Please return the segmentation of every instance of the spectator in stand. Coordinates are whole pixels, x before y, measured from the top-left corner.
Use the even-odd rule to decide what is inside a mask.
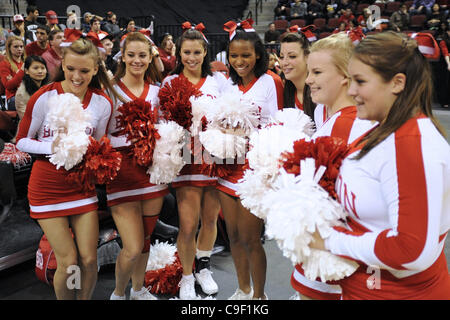
[[[439,4],[441,9],[445,14],[445,15],[448,19],[449,11],[449,2],[450,0],[436,0],[435,3]]]
[[[432,11],[432,7],[435,2],[435,0],[414,0],[413,4],[410,6],[409,11],[411,15],[417,15],[424,14],[428,17],[430,17]]]
[[[115,13],[109,10],[106,14],[106,20],[104,24],[102,26],[102,30],[106,32],[111,36],[113,40],[118,37],[119,37],[121,31],[119,26],[117,23],[117,17]]]
[[[62,49],[61,44],[64,40],[64,32],[60,30],[54,30],[50,31],[48,38],[49,42],[49,47],[42,55],[42,56],[46,62],[48,71],[50,76],[50,80],[53,81],[59,70],[61,65],[62,59]]]
[[[0,26],[0,55],[1,55],[5,54],[6,42],[9,35],[9,33],[7,29],[2,28],[2,26]]]
[[[440,104],[444,108],[448,109],[450,102],[450,94],[449,90],[450,82],[450,58],[449,54],[450,44],[450,32],[449,25],[448,21],[443,21],[437,31],[435,36],[436,40],[439,44],[441,52],[440,60],[437,66],[436,74],[438,81],[436,81],[436,85],[437,99]]]
[[[357,20],[357,24],[361,27],[364,33],[365,33],[372,30],[373,29],[372,22],[373,22],[372,19],[373,19],[372,12],[369,8],[365,8],[362,15],[358,16]]]
[[[66,28],[65,27],[64,25],[60,25],[58,24],[59,22],[56,12],[52,10],[50,10],[45,14],[47,22],[47,26],[49,26],[50,30],[58,30],[62,31]]]
[[[339,18],[339,24],[340,22],[344,22],[348,25],[351,20],[355,20],[355,16],[353,15],[352,10],[351,8],[346,8],[348,9],[343,9],[342,14]]]
[[[394,31],[400,32],[406,30],[408,30],[410,22],[410,16],[408,12],[407,8],[405,4],[402,4],[399,9],[400,10],[396,11],[391,15],[390,20],[390,29]]]
[[[90,32],[92,32],[100,36],[100,34],[106,36],[109,34],[106,32],[101,30],[101,23],[102,19],[98,16],[94,15],[96,16],[93,16],[90,22],[91,27]]]
[[[81,25],[81,30],[86,33],[90,31],[91,27],[90,22],[91,18],[92,20],[93,14],[89,12],[85,12],[83,16],[83,21]]]
[[[324,16],[324,6],[317,0],[311,0],[311,1],[308,7],[308,18],[309,18],[307,22],[308,24],[312,24],[313,20],[317,18],[323,18]]]
[[[432,8],[432,11],[427,22],[427,26],[429,30],[436,30],[439,28],[441,21],[445,21],[446,19],[446,15],[444,10],[441,10],[441,8],[439,4],[435,3]]]
[[[33,41],[37,41],[36,35],[36,31],[39,24],[37,21],[37,19],[39,15],[39,11],[36,5],[28,5],[26,9],[26,13],[27,15],[25,19],[25,29],[33,33]]]
[[[176,47],[173,41],[173,36],[170,34],[166,33],[163,37],[160,47],[158,47],[159,54],[162,62],[164,66],[164,70],[162,73],[163,78],[167,76],[175,67],[176,63],[176,58],[175,53]]]
[[[22,38],[14,35],[10,35],[6,43],[6,58],[0,64],[0,80],[2,84],[5,89],[5,93],[9,110],[15,110],[15,94],[23,78],[24,74],[24,69],[23,65],[24,59],[24,42]]]
[[[276,53],[274,52],[272,52],[268,54],[269,58],[268,66],[268,70],[269,70],[278,75],[281,75],[280,62],[278,57]]]
[[[339,1],[337,0],[327,0],[325,9],[327,17],[330,18],[338,18],[339,16],[338,8],[339,4]]]
[[[332,31],[332,35],[333,34],[341,32],[344,32],[349,29],[348,24],[346,22],[342,21],[343,22],[340,22],[337,28],[334,28],[336,29]]]
[[[11,32],[11,35],[15,35],[21,37],[24,41],[25,45],[26,44],[33,42],[33,33],[25,28],[24,19],[22,15],[18,14],[13,16],[13,22],[14,28]]]
[[[308,10],[308,5],[306,1],[302,0],[295,0],[294,3],[291,4],[290,17],[291,21],[293,19],[305,19],[307,18]]]
[[[338,6],[337,10],[338,14],[343,15],[345,14],[348,9],[352,10],[353,8],[353,4],[348,0],[341,0]]]
[[[22,82],[17,90],[15,97],[15,104],[17,113],[20,119],[22,119],[26,109],[27,104],[30,98],[39,88],[48,83],[48,74],[46,65],[45,61],[42,57],[33,55],[27,57],[24,64],[24,72],[25,74]]]
[[[33,42],[26,45],[25,50],[26,56],[36,55],[38,56],[42,56],[42,55],[48,48],[48,36],[50,32],[50,30],[48,26],[44,25],[39,25],[35,33],[37,40]]]
[[[284,20],[288,18],[291,4],[292,1],[288,0],[279,0],[276,7],[274,9],[275,19],[282,19]]]
[[[265,32],[264,37],[264,42],[267,44],[273,44],[279,42],[280,35],[279,31],[276,30],[276,27],[274,23],[270,23],[269,25],[269,29]]]
[[[107,35],[101,34],[99,37],[103,46],[105,50],[105,52],[100,52],[102,58],[104,63],[104,65],[107,71],[108,76],[109,76],[111,80],[117,69],[117,62],[113,59],[112,50],[114,45],[112,39],[113,41],[113,37],[111,35]]]

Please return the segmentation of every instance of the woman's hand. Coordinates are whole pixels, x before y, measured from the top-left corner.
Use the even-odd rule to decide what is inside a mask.
[[[313,239],[310,243],[310,248],[315,249],[327,251],[326,250],[324,242],[324,241],[321,237],[318,231],[315,231],[314,235],[313,233]]]
[[[67,133],[67,128],[60,127],[62,128],[58,128],[58,133],[54,139],[51,147],[52,153],[56,153],[55,152],[56,147],[59,145],[61,139],[61,135]]]

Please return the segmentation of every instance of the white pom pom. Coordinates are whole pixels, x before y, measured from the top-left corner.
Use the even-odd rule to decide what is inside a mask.
[[[218,129],[209,129],[199,133],[199,139],[204,148],[212,155],[219,158],[223,159],[227,159],[244,156],[247,148],[247,141],[245,137],[229,133],[225,133]]]
[[[261,206],[262,200],[267,192],[272,188],[272,184],[278,176],[280,164],[280,157],[283,152],[292,152],[294,141],[309,138],[313,125],[311,119],[299,109],[284,109],[276,112],[271,124],[251,134],[249,142],[250,148],[247,157],[250,169],[246,171],[255,171],[252,173],[246,172],[238,185],[238,192],[243,206],[250,210],[250,212],[260,218],[265,219],[267,213]]]
[[[351,261],[336,257],[330,258],[331,252],[315,254],[309,245],[313,238],[313,233],[317,230],[323,239],[327,238],[330,234],[333,226],[343,225],[339,220],[346,217],[346,213],[338,203],[330,197],[326,191],[317,184],[325,169],[321,168],[315,172],[315,160],[311,158],[301,161],[301,175],[296,177],[292,174],[287,174],[285,170],[281,168],[279,176],[273,185],[273,189],[267,192],[261,203],[263,210],[267,210],[266,231],[267,235],[274,238],[285,256],[291,260],[293,264],[304,263],[305,274],[311,281],[319,277],[324,281],[329,280],[337,280],[354,272],[359,265]]]
[[[214,100],[213,108],[208,108],[206,117],[208,121],[208,128],[222,129],[239,128],[245,136],[247,135],[257,128],[260,122],[260,114],[259,107],[245,98],[244,97],[241,91],[237,92],[233,91],[225,94]]]
[[[241,204],[246,208],[250,210],[250,212],[261,219],[266,220],[267,214],[266,208],[261,206],[263,200],[267,193],[271,190],[271,186],[267,179],[256,171],[252,170],[246,170],[242,179],[239,180],[236,193],[238,194],[241,200]]]
[[[162,184],[171,183],[179,173],[185,164],[185,162],[182,157],[182,151],[185,141],[185,132],[183,128],[174,121],[169,121],[167,122],[162,122],[155,125],[160,135],[160,139],[157,139],[153,155],[153,162],[147,171],[150,176],[150,182],[154,184]]]
[[[174,263],[176,259],[175,254],[177,250],[176,246],[172,245],[167,242],[160,242],[157,240],[153,246],[152,244],[150,250],[151,254],[149,256],[147,263],[146,271],[153,270],[158,270],[163,268]]]
[[[283,126],[294,130],[301,131],[308,136],[312,136],[314,132],[314,123],[311,118],[307,115],[301,110],[296,108],[287,108],[282,110],[278,110],[275,114],[272,120],[273,123],[283,124]]]
[[[67,171],[76,165],[81,162],[89,144],[89,137],[86,133],[86,129],[91,126],[91,116],[89,112],[83,108],[79,99],[75,95],[68,93],[52,96],[48,101],[49,107],[48,117],[50,130],[55,132],[54,139],[59,138],[59,143],[55,146],[53,154],[49,156],[49,161],[53,164],[55,164],[58,170],[62,165]]]
[[[207,95],[203,95],[199,97],[191,96],[190,100],[192,107],[192,124],[190,130],[192,136],[196,136],[201,131],[202,127],[202,118],[207,115],[207,111],[210,110],[215,103],[215,99],[212,97]]]

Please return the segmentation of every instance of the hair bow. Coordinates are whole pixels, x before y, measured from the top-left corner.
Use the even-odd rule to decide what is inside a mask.
[[[144,35],[147,40],[152,44],[150,45],[154,45],[154,43],[152,39],[151,38],[151,32],[149,29],[145,29],[143,28],[136,31],[132,31],[134,32],[138,32]],[[120,41],[120,47],[122,48],[124,44],[126,38],[130,33],[130,32],[123,35]]]
[[[250,17],[249,19],[242,21],[238,23],[232,20],[225,23],[223,27],[224,31],[227,31],[229,34],[230,41],[233,39],[236,33],[237,28],[241,28],[242,29],[246,32],[255,32],[255,30],[252,25],[253,25],[253,21]]]
[[[208,41],[206,38],[206,37],[203,32],[206,28],[203,23],[200,23],[196,25],[192,25],[190,22],[186,21],[181,25],[183,30],[184,30],[183,32],[187,31],[188,30],[195,30],[199,31],[202,35],[205,41],[208,43]]]
[[[316,26],[314,25],[309,25],[302,28],[301,28],[296,25],[292,26],[289,29],[290,32],[301,32],[308,40],[310,42],[316,41],[317,39],[316,35],[312,32],[312,31],[316,29]]]
[[[147,29],[141,28],[143,29],[139,29],[138,32],[142,33],[153,46],[154,44],[154,43],[152,39],[151,38],[151,31],[148,29]]]
[[[97,33],[91,31],[86,34],[77,29],[73,29],[67,28],[64,31],[64,35],[65,39],[61,44],[62,47],[68,47],[75,41],[81,38],[90,40],[99,50],[104,52],[105,50],[99,38]]]

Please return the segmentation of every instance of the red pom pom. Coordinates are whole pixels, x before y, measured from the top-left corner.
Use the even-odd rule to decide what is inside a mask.
[[[192,83],[185,77],[180,75],[181,76],[176,77],[162,87],[159,92],[160,108],[163,114],[164,119],[174,121],[188,131],[192,123],[192,106],[189,100],[192,96],[197,97],[202,95],[201,91],[194,87]]]
[[[339,173],[339,169],[348,151],[348,146],[342,138],[323,136],[311,141],[299,140],[294,142],[294,151],[291,153],[283,153],[282,158],[282,165],[286,172],[295,174],[296,176],[300,174],[300,160],[307,158],[315,158],[316,169],[317,168],[322,165],[326,167],[326,171],[320,180],[319,185],[325,189],[335,200],[337,197],[335,190],[335,182]]]
[[[151,286],[150,293],[159,294],[165,294],[176,295],[179,289],[178,285],[182,277],[182,271],[183,271],[179,257],[177,252],[175,253],[176,259],[174,263],[163,268],[156,270],[152,270],[146,271],[145,276],[145,287]]]
[[[81,163],[69,170],[66,179],[69,183],[75,184],[81,188],[83,192],[95,191],[95,184],[106,184],[113,180],[117,175],[120,169],[122,159],[122,155],[111,146],[109,139],[105,135],[98,141],[89,135],[90,143]]]
[[[155,108],[153,111],[151,103],[141,99],[137,99],[124,104],[123,104],[118,108],[119,116],[117,116],[118,126],[122,128],[119,132],[119,134],[127,136],[127,141],[132,141],[134,158],[139,165],[146,167],[152,166],[153,154],[155,148],[156,140],[160,138],[158,131],[155,126],[158,120],[158,112]]]

